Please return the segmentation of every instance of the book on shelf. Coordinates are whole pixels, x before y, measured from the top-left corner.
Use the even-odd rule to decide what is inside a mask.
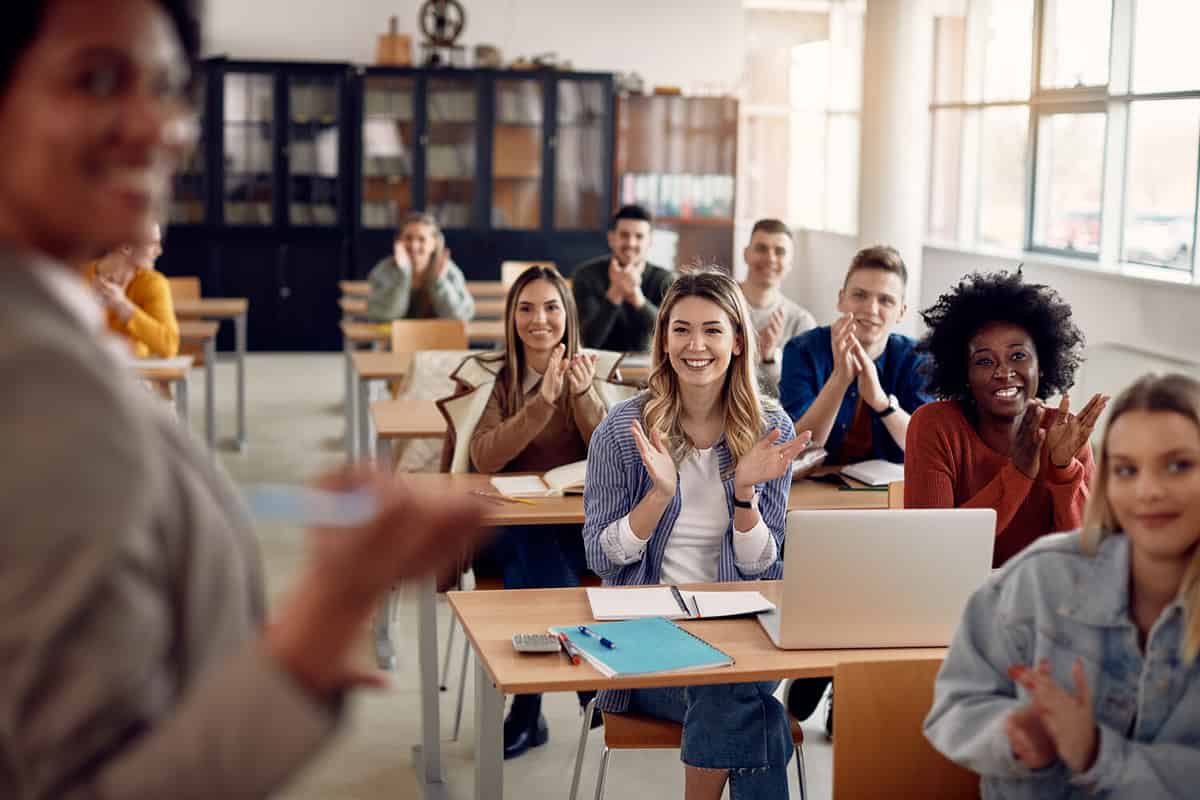
[[[549,497],[567,494],[582,494],[586,472],[586,459],[561,466],[547,472],[540,476],[515,476],[497,475],[490,479],[493,487],[502,494],[509,497]]]
[[[651,587],[590,587],[586,589],[593,617],[599,620],[620,620],[653,617],[663,617],[669,619],[695,619],[739,616],[774,610],[776,606],[757,591],[698,591],[682,590],[674,586]]]

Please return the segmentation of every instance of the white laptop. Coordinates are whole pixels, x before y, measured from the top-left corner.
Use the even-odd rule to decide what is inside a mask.
[[[786,649],[815,649],[948,646],[969,596],[990,576],[997,518],[993,509],[933,509],[929,510],[795,511],[788,513],[782,600],[777,609],[759,614],[759,621],[778,647]]]

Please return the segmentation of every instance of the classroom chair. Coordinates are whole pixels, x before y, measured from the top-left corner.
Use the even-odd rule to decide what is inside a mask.
[[[396,353],[438,350],[468,350],[468,343],[466,322],[454,319],[405,319],[393,321],[391,325],[391,350]],[[389,387],[393,399],[397,398],[402,388],[402,381],[389,381]]]
[[[887,509],[904,509],[904,480],[900,481],[894,481],[888,484],[888,491],[887,498],[888,500]]]
[[[556,268],[555,262],[546,260],[541,261],[504,261],[501,265],[501,283],[506,292],[524,271],[533,266],[540,266]]]
[[[980,783],[978,776],[950,761],[933,749],[923,735],[922,724],[932,704],[934,680],[942,662],[939,658],[843,663],[835,666],[834,679],[838,694],[834,712],[836,734],[833,756],[833,800],[856,800],[883,797],[935,797],[941,800],[974,800],[979,797]]]
[[[683,726],[678,723],[637,714],[603,712],[604,747],[595,790],[595,800],[602,800],[612,752],[619,750],[675,749],[681,748]],[[806,800],[806,781],[802,749],[804,738],[799,721],[789,715],[789,721],[795,753],[795,758],[800,800]],[[585,711],[576,758],[575,768],[569,796],[570,800],[576,800],[586,742],[590,728],[588,724],[596,702],[594,698]]]

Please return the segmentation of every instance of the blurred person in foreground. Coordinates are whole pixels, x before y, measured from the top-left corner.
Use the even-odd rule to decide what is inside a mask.
[[[271,794],[310,760],[336,727],[347,690],[380,684],[379,676],[354,666],[351,656],[376,603],[396,582],[439,569],[478,535],[478,509],[465,498],[417,496],[379,474],[350,468],[321,479],[322,489],[371,492],[377,515],[359,527],[312,531],[312,555],[267,626],[257,545],[237,491],[180,425],[150,402],[104,341],[104,312],[77,269],[67,267],[135,239],[165,208],[170,180],[194,134],[185,97],[199,44],[194,12],[186,0],[23,0],[0,11],[0,300],[0,430],[7,447],[0,479],[0,798],[256,798]]]

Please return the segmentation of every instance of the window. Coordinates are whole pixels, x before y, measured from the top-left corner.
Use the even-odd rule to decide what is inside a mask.
[[[1197,175],[1200,171],[1200,50],[1190,39],[1200,24],[1200,4],[1160,0],[968,0],[943,6],[951,13],[935,17],[931,115],[932,132],[927,233],[933,239],[962,246],[1051,252],[1094,262],[1100,269],[1121,270],[1128,264],[1153,267],[1153,275],[1200,281],[1194,253],[1197,234]]]
[[[746,0],[746,58],[739,138],[737,219],[745,224],[764,217],[775,217],[806,228],[852,234],[857,231],[858,174],[864,2],[841,2],[823,11],[789,10],[786,3],[776,2],[762,8]]]

